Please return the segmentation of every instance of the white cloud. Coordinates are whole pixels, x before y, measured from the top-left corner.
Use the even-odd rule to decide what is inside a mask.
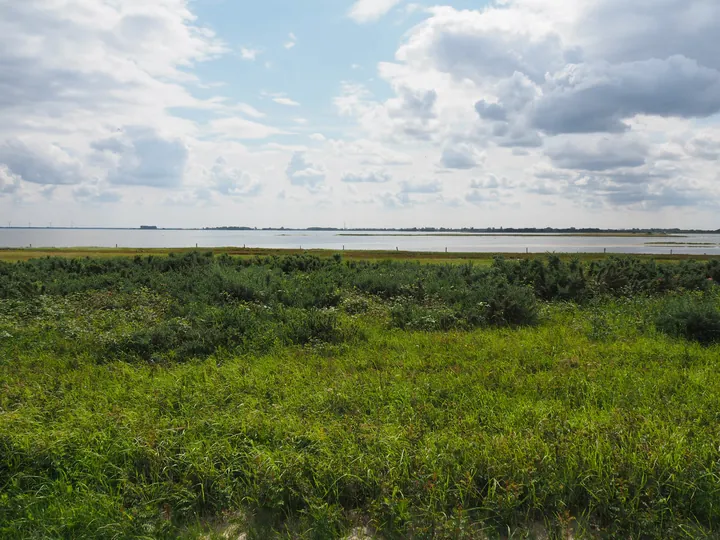
[[[590,171],[602,171],[621,168],[635,168],[645,165],[649,150],[646,145],[639,141],[628,137],[620,138],[580,138],[576,137],[571,139],[559,140],[549,146],[546,153],[556,167],[563,169]]]
[[[489,174],[486,178],[480,179],[475,179],[471,180],[470,185],[471,189],[497,189],[501,187],[501,183],[495,175]],[[507,179],[503,179],[503,185],[507,188]]]
[[[169,195],[163,200],[163,204],[169,206],[197,208],[204,206],[211,206],[216,204],[211,191],[205,188],[196,188],[183,191]]]
[[[0,196],[10,194],[16,193],[20,188],[21,177],[15,174],[5,165],[0,165]]]
[[[291,49],[295,47],[297,43],[297,39],[294,33],[289,33],[288,37],[288,41],[286,41],[284,45],[285,49]]]
[[[286,169],[286,176],[292,185],[304,187],[310,191],[317,191],[325,181],[326,175],[326,168],[321,164],[310,162],[304,152],[295,152],[290,160]]]
[[[285,133],[282,130],[243,118],[237,117],[223,118],[212,120],[209,124],[209,129],[211,133],[222,138],[229,139],[262,139],[267,138],[273,135]]]
[[[254,61],[256,60],[258,56],[262,53],[262,49],[258,49],[242,47],[240,50],[240,55],[243,60]]]
[[[440,193],[442,190],[442,185],[439,181],[436,180],[432,181],[423,181],[401,182],[401,192],[407,194],[431,194]]]
[[[385,183],[391,181],[391,176],[387,171],[377,170],[375,171],[367,171],[356,173],[344,173],[341,178],[341,181],[347,183]]]
[[[365,23],[377,20],[389,12],[389,11],[403,0],[356,0],[349,12],[349,17],[359,23]]]
[[[228,107],[228,112],[238,112],[247,116],[254,118],[262,118],[266,116],[265,114],[259,111],[253,107],[247,104],[243,103],[239,103],[232,106]]]
[[[486,224],[588,223],[639,226],[673,224],[714,225],[710,202],[720,198],[716,163],[720,156],[720,61],[716,48],[720,27],[720,3],[713,0],[495,0],[473,9],[421,6],[400,1],[364,0],[346,3],[354,20],[368,23],[396,10],[399,19],[419,21],[410,29],[387,23],[382,32],[396,31],[399,45],[391,61],[362,60],[357,82],[346,81],[334,102],[336,115],[303,101],[304,109],[275,110],[284,124],[236,97],[238,80],[229,74],[243,60],[256,62],[265,75],[266,50],[249,41],[230,50],[206,25],[214,20],[196,18],[191,0],[41,0],[0,2],[0,196],[0,214],[15,221],[60,219],[48,214],[77,212],[98,223],[140,219],[132,206],[88,204],[121,196],[124,202],[144,201],[145,208],[157,208],[158,221],[202,225],[226,221],[248,197],[257,203],[245,206],[242,217],[259,225],[300,224],[322,206],[323,219],[371,225],[471,225],[479,219]],[[274,106],[299,106],[286,94],[260,94]],[[242,81],[244,95],[258,95],[261,82],[256,76]],[[295,55],[289,77],[300,77],[309,58]],[[298,39],[282,28],[278,46],[294,47]],[[318,81],[327,79],[339,65],[321,63]],[[312,46],[322,46],[332,31],[318,28]],[[296,98],[306,94],[307,79],[292,82]],[[220,59],[210,70],[197,69],[199,62]],[[274,69],[280,73],[284,61],[278,57]],[[550,216],[541,205],[557,205]],[[357,68],[348,57],[340,66]],[[191,205],[197,213],[173,205]],[[274,197],[285,189],[286,199]]]
[[[171,107],[213,107],[211,103],[195,99],[183,85],[196,79],[184,69],[194,63],[215,57],[227,50],[210,31],[193,25],[193,17],[183,0],[162,0],[150,9],[132,0],[102,1],[75,0],[59,3],[48,0],[33,2],[5,2],[0,23],[0,66],[0,111],[4,129],[25,130],[44,127],[49,119],[63,117],[58,127],[77,134],[79,127],[103,130],[103,124],[153,123],[162,122],[179,126],[187,122],[179,122],[165,112]]]
[[[339,157],[347,159],[349,158],[356,159],[363,165],[382,166],[380,167],[411,165],[413,160],[411,155],[397,150],[384,143],[367,139],[359,139],[352,142],[348,142],[341,140],[331,139],[329,142],[329,148]]]
[[[467,192],[464,198],[469,203],[477,205],[485,205],[489,203],[495,203],[499,201],[500,195],[498,191],[493,189],[490,190],[474,188]]]
[[[210,172],[211,183],[212,189],[224,195],[236,197],[253,197],[258,195],[262,189],[262,185],[258,178],[245,171],[230,166],[225,158],[221,156],[217,158]]]
[[[59,145],[36,143],[15,138],[7,140],[0,145],[0,163],[6,175],[32,183],[48,185],[78,184],[88,177],[80,160],[73,157]]]
[[[91,183],[89,184],[84,184],[73,188],[73,197],[78,201],[84,203],[92,203],[96,204],[101,203],[116,203],[122,201],[122,195],[117,191],[108,189],[96,183]]]
[[[533,104],[532,121],[539,128],[549,133],[621,132],[629,130],[629,126],[622,121],[640,114],[661,116],[694,117],[708,117],[720,111],[720,72],[698,65],[697,61],[680,56],[673,56],[665,60],[651,59],[628,63],[616,64],[601,63],[590,65],[570,65],[550,78],[544,86],[543,95]]]
[[[93,143],[93,148],[98,152],[108,153],[118,164],[109,173],[108,180],[111,184],[120,185],[145,186],[162,188],[177,187],[183,183],[188,156],[187,144],[182,140],[171,136],[164,136],[149,128],[139,127],[127,127],[119,135]]]
[[[688,155],[694,157],[712,161],[720,159],[720,133],[708,130],[697,134],[685,143],[685,149]]]
[[[289,98],[285,97],[276,97],[272,99],[274,102],[282,105],[296,107],[301,105],[297,102]]]
[[[363,86],[346,83],[334,104],[341,115],[354,117],[364,136],[373,141],[416,148],[415,156],[441,147],[440,166],[460,174],[484,163],[491,170],[513,170],[515,194],[538,193],[536,185],[523,185],[521,163],[540,164],[548,160],[556,168],[570,173],[564,189],[552,192],[576,200],[580,192],[584,201],[593,199],[607,205],[636,205],[637,197],[648,196],[644,210],[670,205],[670,195],[689,191],[684,203],[697,200],[697,193],[714,194],[716,173],[702,163],[720,156],[720,147],[712,137],[692,136],[692,121],[698,118],[715,125],[720,111],[720,63],[712,45],[720,29],[720,4],[706,0],[690,3],[677,0],[648,1],[598,0],[587,2],[548,0],[501,0],[479,10],[461,10],[446,6],[427,9],[429,16],[406,33],[392,63],[379,63],[378,74],[391,88],[393,96],[380,102]],[[492,152],[503,161],[482,161],[487,148],[509,148],[506,152]],[[465,194],[467,199],[488,201],[488,189]],[[646,185],[645,189],[625,189],[629,183]],[[674,133],[665,128],[675,118]],[[691,188],[683,178],[695,178]]]
[[[472,169],[480,166],[485,156],[472,145],[467,143],[448,143],[443,149],[441,157],[440,164],[443,168],[450,169]]]

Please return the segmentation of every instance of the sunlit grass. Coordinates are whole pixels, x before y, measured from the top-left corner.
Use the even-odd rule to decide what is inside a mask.
[[[226,254],[242,258],[250,258],[258,256],[282,256],[308,254],[322,258],[330,258],[340,253],[345,260],[377,262],[385,260],[408,261],[424,263],[438,262],[443,263],[465,263],[471,261],[477,264],[491,264],[494,257],[502,255],[511,260],[532,260],[542,255],[534,253],[469,253],[410,251],[354,250],[330,250],[314,249],[308,250],[223,247],[202,248],[217,255]],[[89,248],[0,248],[0,261],[13,262],[49,257],[77,258],[82,257],[130,257],[138,255],[168,256],[170,254],[180,255],[194,252],[197,248]],[[651,260],[669,262],[688,260],[702,261],[720,259],[720,255],[661,254],[651,255],[638,254],[632,256],[640,260]],[[576,258],[585,262],[605,260],[616,255],[600,253],[558,253],[557,256],[566,261]]]
[[[125,363],[100,356],[102,336],[155,324],[168,307],[162,297],[140,292],[112,304],[94,295],[42,300],[38,305],[1,303],[0,325],[0,537],[193,537],[210,530],[211,524],[235,522],[254,539],[284,534],[304,538],[335,538],[362,524],[389,538],[477,538],[512,533],[521,538],[538,524],[555,536],[574,529],[576,535],[656,538],[712,536],[717,532],[720,503],[720,421],[720,347],[704,347],[658,335],[650,322],[662,303],[644,299],[605,301],[581,308],[571,304],[543,304],[538,327],[439,333],[390,331],[387,307],[371,298],[364,314],[342,316],[361,331],[366,339],[335,345],[276,347],[266,354],[237,356],[220,351],[207,358],[180,364]]]

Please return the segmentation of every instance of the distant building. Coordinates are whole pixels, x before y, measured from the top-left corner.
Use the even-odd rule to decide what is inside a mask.
[[[141,225],[140,228],[142,230],[157,230],[158,228],[157,226]]]

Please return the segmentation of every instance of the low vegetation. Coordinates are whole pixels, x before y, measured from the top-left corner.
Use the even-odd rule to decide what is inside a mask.
[[[490,265],[359,261],[303,255],[244,258],[193,252],[164,257],[44,259],[0,264],[0,537],[143,538],[218,536],[232,524],[249,537],[337,538],[360,526],[383,538],[475,538],[551,536],[662,538],[713,537],[720,526],[720,383],[714,375],[720,367],[720,261],[663,263],[645,259],[612,257],[590,262],[553,256],[515,261],[497,258]]]

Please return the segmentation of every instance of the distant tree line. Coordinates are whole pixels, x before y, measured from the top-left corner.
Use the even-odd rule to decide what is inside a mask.
[[[275,231],[330,231],[385,232],[423,232],[430,233],[434,232],[443,233],[451,232],[464,233],[485,233],[558,234],[614,234],[623,233],[646,234],[720,234],[720,229],[714,230],[667,228],[614,228],[610,229],[596,228],[555,228],[551,227],[539,228],[534,227],[522,228],[509,228],[497,227],[480,228],[472,227],[454,228],[438,227],[386,228],[348,228],[326,227],[288,228],[284,227],[270,227],[262,228],[243,226],[223,226],[219,227],[205,227],[204,230],[233,230],[248,231],[252,230]]]

